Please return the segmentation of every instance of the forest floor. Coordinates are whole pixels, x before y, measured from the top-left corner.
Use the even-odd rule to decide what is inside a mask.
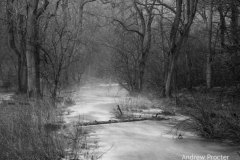
[[[172,110],[167,111],[165,115],[171,119],[165,120],[147,120],[135,122],[115,123],[87,126],[83,127],[87,130],[90,129],[89,140],[97,144],[98,148],[95,148],[95,157],[105,160],[175,160],[184,159],[184,156],[190,156],[194,155],[205,156],[206,159],[212,156],[229,156],[229,160],[239,160],[238,151],[240,151],[240,147],[235,146],[224,143],[218,141],[208,140],[201,138],[192,132],[175,128],[175,124],[180,121],[189,118],[180,114],[172,115],[167,113],[176,112]],[[102,121],[117,120],[119,113],[117,106],[117,104],[127,117],[156,116],[166,108],[165,103],[161,100],[149,99],[143,96],[135,97],[129,96],[127,91],[122,88],[117,84],[95,83],[88,83],[83,86],[76,89],[71,95],[71,97],[76,103],[64,109],[63,120],[68,124],[74,124],[88,122],[97,122]],[[128,106],[132,106],[131,110]]]

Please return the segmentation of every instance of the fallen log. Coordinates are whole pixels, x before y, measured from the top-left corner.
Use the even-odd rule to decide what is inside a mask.
[[[163,117],[150,117],[148,118],[137,118],[123,119],[117,120],[101,121],[96,121],[96,120],[92,122],[88,122],[78,123],[77,126],[88,126],[101,125],[106,124],[119,123],[134,122],[141,121],[152,120],[156,121],[165,120],[169,120],[169,118]]]

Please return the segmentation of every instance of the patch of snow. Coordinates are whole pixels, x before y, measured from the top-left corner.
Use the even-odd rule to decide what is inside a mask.
[[[15,94],[13,93],[0,93],[0,103],[5,100],[11,100],[11,97]]]
[[[142,110],[143,112],[144,113],[150,113],[153,114],[160,113],[164,110],[158,109],[146,109]]]
[[[103,84],[99,84],[98,86],[103,87],[108,87],[119,86],[119,84],[115,83],[104,84],[103,82]]]

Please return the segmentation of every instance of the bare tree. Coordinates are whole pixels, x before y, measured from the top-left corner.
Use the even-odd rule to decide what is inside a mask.
[[[39,17],[43,14],[47,7],[49,3],[49,1],[47,0],[43,0],[45,1],[41,4],[39,0],[28,0],[27,3],[27,32],[26,53],[27,60],[28,76],[28,95],[31,97],[39,96],[40,94],[40,56],[38,44],[39,30]]]
[[[208,49],[207,58],[206,75],[206,80],[207,88],[210,89],[212,85],[211,82],[212,84],[212,53],[213,55],[212,50],[212,29],[213,13],[213,0],[210,1],[209,10],[208,19],[206,24],[208,25],[206,27],[208,31]]]
[[[214,0],[209,0],[211,1],[201,1],[201,5],[199,8],[198,12],[199,14],[202,18],[205,25],[205,26],[207,33],[207,41],[208,41],[207,45],[206,62],[206,86],[209,90],[212,86],[212,72],[213,48],[212,44],[213,34],[213,18]],[[223,36],[221,41],[225,41],[222,39],[224,38]],[[220,13],[220,16],[222,16],[222,13]],[[218,8],[221,9],[221,7]],[[221,33],[222,35],[222,30]]]
[[[137,25],[137,29],[129,27],[129,26],[120,20],[116,19],[114,20],[118,22],[119,22],[126,31],[134,33],[138,36],[139,40],[139,55],[137,65],[137,80],[135,84],[135,89],[136,91],[141,92],[143,88],[144,74],[147,60],[150,52],[152,39],[152,24],[154,17],[154,8],[156,1],[157,0],[143,2],[138,0],[132,0],[132,4],[136,14],[137,22],[136,20]]]
[[[164,4],[160,1],[158,1],[160,5],[163,5],[169,9],[175,14],[173,23],[172,24],[170,35],[169,59],[170,60],[168,68],[168,72],[166,81],[165,86],[165,93],[167,97],[171,96],[171,93],[172,81],[177,59],[180,52],[180,50],[183,44],[187,39],[190,31],[191,26],[193,22],[197,8],[198,0],[176,0],[176,5],[174,10],[170,5]]]
[[[44,81],[44,85],[46,85],[51,97],[55,100],[59,94],[64,87],[71,85],[70,81],[74,81],[74,83],[79,82],[84,71],[87,60],[86,55],[85,48],[87,47],[83,43],[83,10],[85,5],[91,1],[78,2],[71,3],[67,0],[59,0],[62,2],[62,6],[60,7],[59,3],[56,4],[54,14],[46,15],[42,20],[42,26],[47,26],[41,29],[41,33],[42,37],[41,43],[38,47],[40,47],[42,64],[41,65],[42,69],[41,74],[42,78]],[[79,9],[75,9],[76,6],[81,8]]]
[[[24,15],[15,12],[16,7],[15,9],[14,7],[15,3],[15,0],[7,0],[6,9],[8,25],[8,39],[9,45],[11,49],[16,54],[18,63],[18,69],[17,73],[18,77],[18,91],[21,93],[26,93],[27,89],[27,74],[26,61],[26,57],[25,53],[26,47],[25,33],[26,33],[24,24],[25,20]]]

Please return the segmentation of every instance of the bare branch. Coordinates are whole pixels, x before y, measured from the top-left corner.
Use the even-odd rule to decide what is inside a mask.
[[[115,19],[113,20],[117,22],[127,31],[132,32],[138,33],[137,34],[142,37],[143,37],[143,34],[137,30],[131,29],[128,28],[122,21]]]
[[[158,4],[155,5],[160,5],[165,7],[166,8],[170,10],[174,13],[176,14],[176,10],[174,8],[167,4],[162,2],[161,0],[157,0]]]
[[[48,0],[44,0],[44,4],[37,10],[37,17],[41,16],[46,9],[49,4],[49,1]],[[59,3],[58,1],[57,3]]]

